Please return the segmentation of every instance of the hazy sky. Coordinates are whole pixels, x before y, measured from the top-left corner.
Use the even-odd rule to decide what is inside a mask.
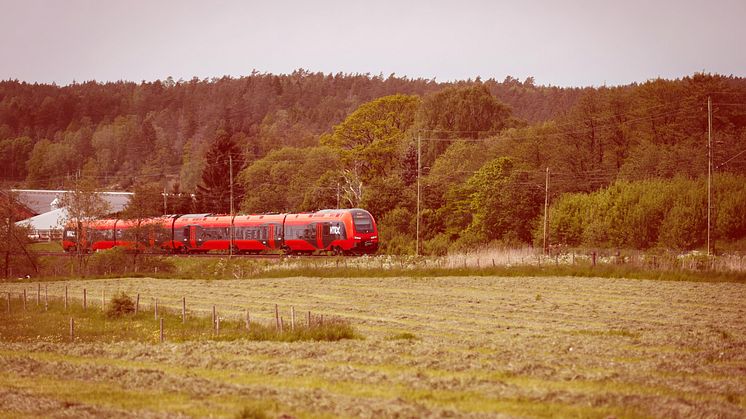
[[[66,84],[72,81],[145,80],[247,75],[253,71],[287,74],[298,68],[323,72],[366,73],[431,78],[442,81],[477,77],[503,79],[508,75],[521,79],[532,75],[538,84],[569,86],[624,84],[659,77],[675,78],[701,71],[746,76],[746,0],[654,0],[490,1],[474,0],[430,1],[348,0],[330,1],[318,0],[208,1],[0,0],[0,78]]]

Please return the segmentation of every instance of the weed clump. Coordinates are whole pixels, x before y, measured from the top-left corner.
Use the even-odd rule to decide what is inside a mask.
[[[235,419],[265,419],[268,417],[265,411],[259,407],[253,406],[246,406],[240,411],[236,414]]]
[[[391,335],[387,337],[387,340],[417,340],[418,338],[415,334],[408,332],[401,332],[403,333],[399,333]]]
[[[110,303],[106,312],[107,317],[114,318],[118,318],[135,312],[135,304],[131,297],[123,292],[118,293],[112,298]]]

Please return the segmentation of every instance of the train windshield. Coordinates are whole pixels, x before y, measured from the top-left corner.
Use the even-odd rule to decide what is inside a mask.
[[[359,233],[372,233],[374,230],[372,217],[368,214],[363,212],[353,213],[353,219],[354,223],[355,231]]]

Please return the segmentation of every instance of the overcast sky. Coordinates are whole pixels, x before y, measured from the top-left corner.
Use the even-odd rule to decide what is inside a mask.
[[[17,79],[32,82],[54,82],[128,80],[182,79],[246,75],[252,72],[289,73],[298,68],[329,73],[365,73],[430,78],[442,81],[477,77],[503,79],[508,75],[521,79],[533,75],[537,84],[566,86],[613,85],[641,82],[656,77],[675,78],[701,71],[746,77],[746,0],[616,0],[496,1],[478,0],[400,0],[210,1],[120,0],[0,0],[0,79]]]

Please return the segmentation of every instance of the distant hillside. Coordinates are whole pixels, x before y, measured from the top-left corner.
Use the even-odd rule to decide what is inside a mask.
[[[17,186],[62,188],[68,178],[81,170],[87,162],[97,173],[102,185],[111,188],[127,188],[138,180],[170,180],[180,182],[182,190],[192,190],[197,182],[203,165],[202,158],[218,127],[226,128],[244,149],[248,160],[264,156],[271,150],[286,146],[298,147],[316,145],[321,134],[329,131],[360,105],[373,99],[397,93],[425,96],[453,85],[430,80],[351,74],[323,74],[299,70],[289,75],[254,73],[246,77],[175,81],[97,83],[89,82],[64,86],[7,81],[0,82],[0,155],[6,164],[0,169],[0,180]],[[484,84],[494,96],[511,107],[514,116],[529,123],[544,121],[566,112],[575,104],[584,90],[537,86],[528,78],[524,83],[508,76],[504,81],[487,80]],[[481,83],[472,80],[455,83],[460,86]]]

